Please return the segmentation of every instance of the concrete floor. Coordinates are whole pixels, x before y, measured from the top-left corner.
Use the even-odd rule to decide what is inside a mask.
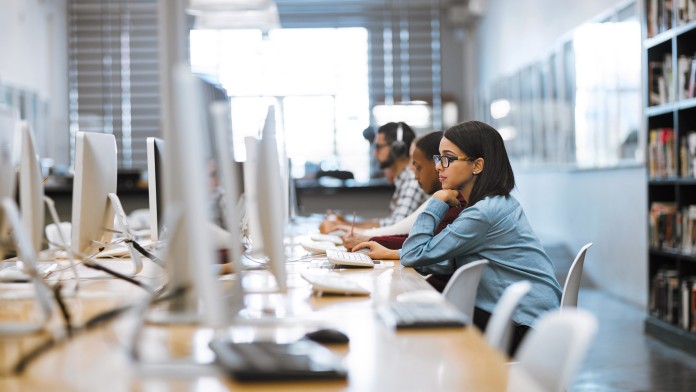
[[[696,358],[679,350],[667,346],[643,333],[643,324],[646,314],[645,310],[595,288],[584,287],[580,290],[578,307],[588,310],[598,317],[599,329],[582,367],[570,390],[574,392],[587,391],[696,391]]]
[[[648,311],[644,309],[597,288],[584,273],[577,307],[590,311],[598,317],[599,329],[582,367],[568,391],[573,392],[654,391],[658,392],[696,391],[696,357],[666,345],[644,333],[644,322]],[[562,244],[548,243],[543,245],[556,268],[557,278],[562,287],[575,254]]]

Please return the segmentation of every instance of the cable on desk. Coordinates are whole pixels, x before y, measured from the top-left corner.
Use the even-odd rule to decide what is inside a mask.
[[[127,240],[124,242],[131,243],[136,250],[144,256],[159,265],[160,267],[165,268],[165,264],[163,260],[158,257],[144,248],[144,247],[134,240]]]
[[[17,363],[12,369],[12,373],[15,375],[20,375],[32,361],[36,359],[42,354],[59,344],[64,343],[76,336],[108,321],[121,314],[132,307],[132,305],[126,306],[106,311],[95,316],[89,320],[82,326],[78,328],[73,328],[71,334],[50,338],[20,358]]]
[[[97,263],[92,260],[84,260],[83,265],[87,267],[105,272],[117,278],[121,279],[137,286],[149,292],[154,292],[153,288],[132,278],[110,269]]]
[[[61,293],[62,285],[59,281],[52,288],[52,292],[61,312],[65,325],[66,333],[69,337],[71,335],[73,330],[70,313],[64,301]]]
[[[70,328],[71,333],[68,334],[50,338],[20,358],[12,369],[12,374],[16,375],[20,375],[32,361],[59,344],[64,343],[72,338],[110,321],[127,311],[135,307],[136,305],[125,306],[105,311],[94,316],[85,322],[83,326],[77,328],[73,327]],[[146,307],[153,304],[172,299],[184,294],[188,290],[184,288],[177,289],[166,295],[160,296],[166,287],[162,287],[161,289],[151,293],[146,302]]]

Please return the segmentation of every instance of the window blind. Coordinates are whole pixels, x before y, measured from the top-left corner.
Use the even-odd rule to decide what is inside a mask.
[[[146,137],[159,135],[159,90],[158,83],[157,0],[69,0],[69,69],[71,158],[74,151],[74,136],[77,131],[101,132],[114,134],[118,142],[119,166],[123,169],[146,169]],[[441,0],[376,2],[372,0],[339,2],[276,0],[283,28],[340,27],[365,27],[370,33],[369,59],[370,105],[411,100],[425,100],[433,105],[433,128],[441,128],[440,24],[442,17]]]
[[[97,132],[113,134],[117,139],[119,168],[141,170],[147,168],[146,151],[146,137],[159,136],[159,110],[157,16],[157,0],[68,0],[69,28],[69,100],[71,147],[71,163],[74,155],[74,138],[77,131]]]
[[[383,2],[364,0],[330,2],[277,0],[281,23],[284,28],[335,27],[365,27],[369,32],[369,76],[370,104],[389,103],[412,100],[425,100],[433,105],[433,126],[438,129],[442,127],[441,76],[441,36],[442,6],[439,0],[425,1],[389,1]]]

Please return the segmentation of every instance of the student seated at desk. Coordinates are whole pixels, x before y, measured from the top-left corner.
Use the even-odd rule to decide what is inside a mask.
[[[422,274],[452,274],[459,267],[472,261],[486,258],[490,262],[482,275],[475,304],[474,323],[483,331],[498,300],[507,286],[521,280],[531,281],[532,289],[521,301],[513,317],[514,329],[512,341],[513,352],[540,314],[559,307],[562,291],[555,277],[554,267],[529,223],[519,203],[510,193],[515,185],[513,172],[500,134],[488,125],[475,120],[456,125],[446,131],[440,143],[440,154],[434,157],[443,189],[435,193],[417,220],[398,254],[402,265],[415,268]],[[460,197],[468,201],[457,218],[436,235],[435,230],[450,207],[460,205]],[[378,244],[364,243],[355,248],[368,247],[374,252]]]
[[[426,200],[427,196],[419,186],[412,171],[408,169],[410,147],[415,137],[413,130],[405,123],[390,122],[379,127],[374,143],[374,156],[379,161],[380,167],[387,175],[389,182],[394,184],[395,189],[389,205],[390,213],[388,217],[377,220],[369,220],[359,223],[357,227],[370,228],[390,225],[406,217],[414,211]],[[352,225],[349,221],[339,214],[332,213],[320,224],[320,232],[325,233],[333,232],[341,225]]]
[[[439,143],[444,132],[435,131],[419,137],[412,143],[410,152],[411,160],[411,169],[419,186],[426,194],[431,195],[442,188],[431,156],[439,154]],[[355,229],[353,235],[348,234],[343,236],[344,246],[349,249],[362,242],[373,240],[390,249],[400,249],[412,227],[417,217],[427,204],[427,199],[418,209],[405,218],[389,226],[367,229]],[[342,230],[350,233],[350,226],[338,226]]]

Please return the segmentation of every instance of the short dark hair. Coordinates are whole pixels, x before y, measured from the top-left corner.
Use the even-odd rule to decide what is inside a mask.
[[[404,122],[388,122],[380,127],[378,130],[378,133],[382,133],[388,143],[392,143],[397,140],[397,131],[399,124],[401,124],[403,133],[402,134],[402,141],[406,144],[407,152],[412,142],[415,138],[415,133],[410,126],[409,126]]]
[[[439,143],[443,136],[443,131],[434,131],[419,137],[416,140],[416,147],[423,152],[424,156],[428,157],[432,157],[434,155],[439,155]]]
[[[478,178],[466,203],[471,206],[488,196],[496,195],[509,196],[515,185],[514,175],[503,140],[499,132],[489,125],[479,121],[468,121],[456,125],[444,131],[444,137],[456,145],[464,154],[473,159],[484,158],[484,170],[477,175]]]

